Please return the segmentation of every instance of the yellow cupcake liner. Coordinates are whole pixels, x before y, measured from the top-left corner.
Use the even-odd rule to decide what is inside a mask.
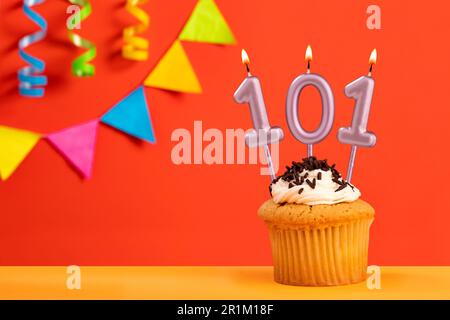
[[[309,286],[325,286],[342,285],[360,282],[366,279],[369,237],[369,231],[373,218],[366,218],[347,222],[342,224],[313,228],[279,225],[268,222],[274,266],[274,278],[276,282],[283,284]]]

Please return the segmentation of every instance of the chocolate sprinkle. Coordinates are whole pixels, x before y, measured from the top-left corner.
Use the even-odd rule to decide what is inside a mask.
[[[316,184],[316,179],[314,178],[312,182],[308,179],[306,179],[306,183],[313,189],[315,188]]]
[[[313,189],[316,187],[316,177],[311,182],[308,178],[309,173],[305,172],[302,176],[302,172],[307,171],[320,170],[327,172],[330,171],[332,181],[340,186],[334,191],[337,192],[348,186],[354,190],[354,186],[343,180],[341,175],[335,168],[337,164],[328,165],[327,160],[328,159],[320,160],[313,156],[309,157],[303,158],[301,162],[292,161],[292,166],[286,166],[286,171],[272,181],[272,184],[277,183],[280,179],[289,183],[289,188],[306,184]],[[322,172],[317,172],[317,180],[322,180]],[[300,194],[305,189],[300,188],[298,192]],[[271,186],[269,189],[270,193],[272,192]]]

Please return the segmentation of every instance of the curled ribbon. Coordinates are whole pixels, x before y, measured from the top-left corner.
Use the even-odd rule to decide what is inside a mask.
[[[24,12],[33,22],[39,26],[40,30],[30,35],[23,37],[19,42],[19,55],[28,65],[18,70],[19,88],[19,94],[23,96],[34,97],[42,97],[44,94],[44,90],[43,86],[47,85],[47,77],[41,74],[45,71],[45,62],[25,52],[24,49],[32,44],[41,40],[46,36],[47,30],[47,24],[44,18],[30,8],[33,6],[40,4],[45,0],[24,0],[23,7]]]
[[[124,44],[122,50],[122,55],[124,58],[132,60],[143,61],[148,59],[148,53],[149,41],[143,38],[136,35],[142,33],[147,29],[149,25],[150,20],[148,14],[142,9],[138,7],[138,6],[147,2],[147,0],[127,0],[126,6],[126,10],[138,20],[141,22],[139,24],[125,28],[123,32],[123,36]]]
[[[69,30],[68,36],[71,42],[77,47],[87,49],[87,51],[82,54],[73,61],[72,66],[72,70],[73,74],[80,77],[87,76],[93,76],[95,73],[95,66],[89,63],[91,61],[96,57],[96,49],[95,45],[91,42],[83,38],[74,32]],[[82,8],[79,13],[80,15],[80,21],[84,20],[92,13],[92,8],[88,0],[69,0],[70,3],[81,6]]]

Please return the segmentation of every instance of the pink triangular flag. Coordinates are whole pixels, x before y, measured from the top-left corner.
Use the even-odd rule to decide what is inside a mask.
[[[81,174],[85,178],[91,178],[92,167],[94,156],[94,152],[98,123],[98,119],[84,124],[68,128],[51,134],[47,136],[48,140]]]

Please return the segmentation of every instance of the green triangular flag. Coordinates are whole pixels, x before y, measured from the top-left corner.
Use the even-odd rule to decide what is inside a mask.
[[[194,10],[181,33],[179,37],[180,40],[187,41],[202,42],[216,44],[235,44],[235,39],[228,25],[214,1],[215,0],[199,0]]]

